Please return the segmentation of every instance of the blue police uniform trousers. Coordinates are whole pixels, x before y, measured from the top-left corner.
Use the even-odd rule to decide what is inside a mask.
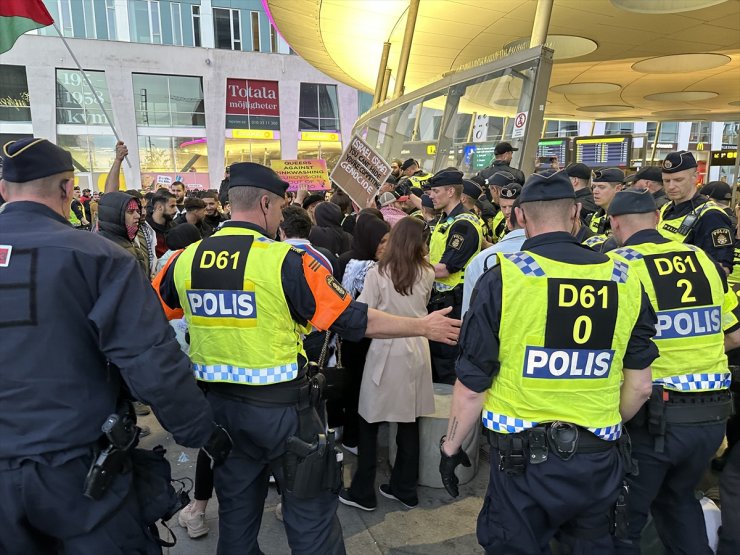
[[[720,533],[720,539],[718,547],[718,555],[737,555],[740,551],[740,444],[735,444],[731,449],[725,466],[720,477],[720,493],[722,517],[722,527]]]
[[[271,471],[279,484],[284,483],[281,457],[285,452],[286,439],[298,431],[298,416],[296,407],[268,407],[256,406],[245,401],[222,397],[209,391],[207,397],[212,406],[215,420],[225,427],[233,439],[233,448],[226,461],[214,469],[214,484],[219,503],[219,530],[218,555],[261,554],[258,544],[258,537]],[[338,495],[327,492],[313,499],[299,499],[282,489],[283,519],[291,552],[295,555],[344,555],[345,551],[341,527],[337,515]]]
[[[527,464],[523,474],[511,476],[499,469],[500,458],[498,449],[491,447],[490,481],[477,524],[477,539],[488,555],[530,555],[551,554],[550,542],[554,537],[560,541],[560,554],[589,555],[607,555],[613,552],[612,538],[609,532],[610,511],[616,501],[623,479],[623,461],[616,446],[604,452],[576,454],[566,462],[550,451],[548,461],[538,464]]]
[[[91,453],[60,463],[47,464],[33,461],[10,465],[0,462],[0,553],[28,555],[62,553],[70,555],[146,555],[161,554],[161,548],[147,535],[140,511],[138,500],[132,486],[131,472],[117,476],[101,499],[96,501],[83,496],[83,484],[92,460]],[[61,453],[54,453],[58,460]]]
[[[712,553],[709,547],[701,504],[695,497],[695,490],[709,466],[710,460],[721,444],[725,430],[725,421],[717,423],[688,425],[667,424],[663,453],[656,453],[654,447],[654,437],[650,435],[645,426],[628,426],[632,442],[632,457],[638,461],[639,475],[627,477],[630,489],[627,501],[628,527],[628,539],[614,539],[618,554],[639,554],[641,533],[651,511],[659,537],[669,553],[692,555],[708,555]]]

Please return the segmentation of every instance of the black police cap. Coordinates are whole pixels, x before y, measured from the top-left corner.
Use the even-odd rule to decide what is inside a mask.
[[[443,186],[458,185],[463,183],[463,173],[457,170],[441,170],[432,176],[427,182],[427,183],[431,188]]]
[[[607,214],[611,216],[616,216],[628,214],[635,214],[655,212],[657,209],[657,205],[653,196],[648,190],[638,188],[617,192],[610,204],[607,210]]]
[[[522,187],[518,182],[513,182],[501,188],[500,193],[499,191],[500,198],[507,199],[516,199],[520,197],[522,189]]]
[[[732,199],[732,191],[730,185],[721,181],[711,181],[699,189],[700,194],[705,195],[713,199],[727,201]]]
[[[418,197],[422,197],[424,193],[424,191],[422,187],[414,186],[409,189],[410,193]]]
[[[503,187],[515,182],[517,182],[515,176],[509,172],[505,171],[500,171],[489,177],[487,181],[489,186]]]
[[[421,206],[427,208],[434,208],[434,205],[432,200],[430,196],[426,194],[425,194],[421,196]]]
[[[669,153],[662,162],[662,173],[675,173],[697,167],[697,163],[692,153],[683,150]]]
[[[591,178],[591,169],[583,163],[570,163],[565,169],[568,176],[588,180]]]
[[[400,166],[402,170],[405,170],[418,163],[412,158],[410,158],[406,160]]]
[[[283,196],[289,187],[288,183],[280,178],[272,169],[257,163],[249,162],[232,163],[230,174],[229,189],[242,186],[254,187],[264,189],[278,196]]]
[[[625,182],[633,183],[638,181],[644,179],[649,181],[662,182],[662,171],[660,167],[656,166],[649,166],[639,170],[634,174],[626,178]]]
[[[617,168],[607,168],[603,169],[593,171],[592,182],[598,182],[621,183],[625,180],[625,174],[621,169]]]
[[[575,199],[575,192],[566,171],[562,170],[548,176],[537,174],[531,175],[526,181],[519,196],[520,203],[539,201],[548,201],[564,199]]]
[[[3,179],[15,183],[22,183],[74,170],[71,153],[57,146],[45,139],[31,137],[6,143],[3,147],[2,158],[2,171]]]
[[[471,177],[470,180],[476,183],[482,187],[487,187],[488,183],[487,179],[478,173],[477,173]]]
[[[463,179],[463,193],[470,197],[474,199],[478,199],[482,193],[482,191],[479,185],[471,180]]]

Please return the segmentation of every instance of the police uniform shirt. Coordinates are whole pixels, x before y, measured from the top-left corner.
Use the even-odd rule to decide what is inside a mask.
[[[7,204],[0,218],[0,366],[3,375],[0,390],[0,462],[27,459],[57,465],[90,452],[90,446],[99,439],[103,422],[115,410],[124,379],[133,396],[157,407],[157,417],[179,444],[193,447],[205,444],[213,430],[211,407],[195,384],[187,357],[183,354],[153,290],[133,255],[98,234],[77,232],[62,216],[38,202],[18,201]]]
[[[728,270],[732,270],[734,246],[730,219],[724,212],[717,210],[706,210],[701,214],[684,242],[697,246],[703,250]],[[677,205],[672,203],[666,208],[661,220],[667,220],[679,218],[688,214],[709,200],[698,192],[693,198]]]
[[[502,291],[501,267],[497,265],[481,276],[473,293],[470,308],[464,320],[459,341],[461,352],[456,365],[458,379],[470,390],[481,393],[490,388],[493,378],[499,373],[499,329],[501,317]],[[577,242],[573,236],[565,232],[554,232],[536,236],[525,241],[521,249],[556,261],[573,264],[591,264],[602,263],[609,259],[604,255],[593,251]],[[651,339],[655,332],[656,315],[644,290],[643,293],[640,314],[631,335],[623,361],[625,368],[637,370],[648,367],[658,355],[657,348]],[[532,307],[531,310],[544,310],[546,307]],[[521,301],[526,304],[526,297]]]
[[[349,295],[335,279],[331,285],[328,280],[320,280],[321,285],[310,285],[304,274],[303,254],[295,250],[291,250],[282,262],[281,274],[283,291],[292,317],[298,324],[305,325],[310,321],[317,322],[318,314],[321,314],[321,324],[328,324],[332,330],[347,340],[358,341],[365,336],[367,325],[367,305],[353,301],[338,314],[332,306],[327,313],[327,303],[321,303],[317,314],[318,299],[326,298],[330,299],[336,296]],[[170,308],[180,308],[180,302],[174,279],[175,262],[171,264],[162,280],[159,291],[162,299]],[[241,221],[229,221],[223,224],[222,228],[239,227],[255,231],[267,237],[267,232],[258,225]],[[326,271],[322,266],[320,271]],[[218,237],[218,233],[211,237]],[[299,366],[303,366],[304,361]]]
[[[478,233],[474,225],[470,222],[466,220],[459,220],[452,223],[448,236],[446,246],[439,263],[445,265],[449,273],[452,274],[463,269],[472,256],[473,256],[480,250],[480,243]],[[460,203],[448,214],[442,214],[436,226],[445,225],[447,221],[450,221],[459,215],[466,212],[464,206]]]

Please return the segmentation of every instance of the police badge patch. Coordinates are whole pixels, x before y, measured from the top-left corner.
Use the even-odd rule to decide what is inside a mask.
[[[712,242],[714,247],[726,247],[732,244],[732,238],[730,230],[727,228],[719,228],[712,231],[711,238],[712,236]]]
[[[464,242],[464,238],[463,235],[455,233],[451,236],[449,244],[450,247],[456,250],[460,250],[461,247]]]

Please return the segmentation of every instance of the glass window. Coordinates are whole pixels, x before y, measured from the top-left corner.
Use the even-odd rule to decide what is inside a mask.
[[[134,42],[158,44],[162,44],[160,10],[159,0],[131,0],[129,5],[130,15],[131,35]]]
[[[724,124],[723,128],[722,139],[722,143],[726,145],[737,145],[738,133],[740,129],[740,122],[729,122]],[[715,149],[719,151],[719,148]]]
[[[57,142],[58,145],[71,153],[74,165],[76,170],[82,172],[94,172],[107,173],[113,163],[115,156],[115,137],[111,135],[57,135]]]
[[[278,52],[278,36],[276,31],[273,25],[270,25],[270,52],[274,53]]]
[[[116,23],[115,0],[105,0],[105,7],[108,36],[109,40],[116,40],[117,36]]]
[[[72,15],[72,11],[71,0],[58,0],[59,8],[59,26],[64,36],[70,37],[74,37],[74,25]]]
[[[205,138],[140,136],[139,141],[140,166],[143,173],[156,172],[173,173],[196,172],[208,172],[207,144]]]
[[[0,65],[0,121],[11,122],[31,122],[30,100],[25,67],[21,66],[4,65]]]
[[[200,47],[201,45],[200,13],[200,6],[192,5],[191,8],[192,17],[193,33],[193,43],[195,47]]]
[[[299,131],[340,131],[338,102],[336,85],[301,83],[299,114]]]
[[[198,77],[154,75],[150,74],[133,74],[133,82],[136,110],[137,124],[141,126],[154,126],[205,127],[205,120],[202,79]]]
[[[690,131],[689,142],[695,142],[693,143],[704,142],[711,142],[711,122],[692,122]]]
[[[606,122],[605,127],[605,135],[619,135],[632,133],[633,129],[633,122]]]
[[[256,52],[260,52],[260,16],[259,12],[251,12],[251,21],[252,43],[252,50]]]
[[[660,133],[658,140],[659,143],[677,143],[678,139],[678,122],[663,122],[661,126]]]
[[[213,8],[215,42],[216,48],[235,50],[241,50],[241,35],[240,14],[239,9]]]
[[[92,91],[82,75],[78,70],[64,69],[56,69],[56,111],[58,124],[103,125],[107,125],[106,118],[97,101],[96,95],[110,116],[111,110],[110,98],[104,71],[85,71],[96,92]]]
[[[170,3],[172,30],[173,44],[181,46],[183,45],[183,30],[181,9],[181,5],[177,2]]]
[[[362,91],[358,91],[358,114],[362,114],[368,111],[372,107],[373,95]]]

